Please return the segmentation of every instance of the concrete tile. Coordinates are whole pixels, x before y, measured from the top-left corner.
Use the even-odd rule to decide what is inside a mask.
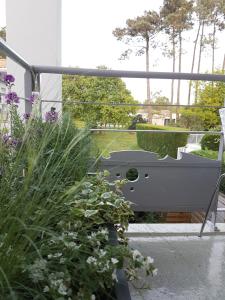
[[[132,287],[132,299],[137,300],[141,299],[146,300],[166,300],[170,299],[177,300],[225,300],[225,236],[208,236],[203,238],[193,237],[175,237],[141,238],[134,238],[130,239],[130,246],[139,250],[145,255],[149,255],[155,259],[155,265],[158,269],[158,274],[155,278],[149,277],[147,280],[152,289],[137,289],[135,294],[135,287]]]

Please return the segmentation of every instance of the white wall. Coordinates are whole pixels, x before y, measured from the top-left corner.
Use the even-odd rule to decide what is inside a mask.
[[[61,0],[6,0],[7,42],[13,49],[31,64],[42,65],[61,66]],[[42,99],[61,100],[62,88],[61,79],[61,75],[56,75],[46,74],[41,76],[41,95]],[[25,96],[24,85],[24,70],[20,67],[10,60],[7,60],[7,69],[8,73],[12,73],[16,78],[16,86],[15,88],[19,96]],[[50,103],[44,104],[43,113],[48,110],[52,106],[56,107],[57,111],[61,111],[61,104]],[[21,100],[20,109],[21,113],[25,111],[25,106]]]

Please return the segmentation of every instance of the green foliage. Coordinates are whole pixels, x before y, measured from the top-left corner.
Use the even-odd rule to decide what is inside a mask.
[[[137,142],[139,146],[143,149],[147,151],[150,151],[158,153],[161,157],[168,155],[175,158],[177,157],[177,148],[185,146],[187,142],[188,134],[186,133],[155,133],[141,132],[137,132]],[[137,124],[137,129],[141,130],[176,130],[176,131],[184,130],[186,129],[179,128],[159,126],[157,126],[149,124]]]
[[[132,114],[135,114],[137,108],[128,106],[89,105],[82,104],[78,105],[74,104],[71,100],[86,102],[115,103],[136,103],[133,98],[130,92],[126,87],[125,83],[119,78],[107,78],[95,77],[75,76],[65,75],[63,78],[63,88],[64,110],[72,113],[74,117],[79,119],[93,126],[99,125],[104,126],[108,124],[118,125],[128,125]]]
[[[217,108],[192,108],[186,109],[181,110],[181,124],[186,127],[192,129],[196,130],[201,129],[208,130],[217,126],[220,125],[219,113]],[[202,83],[200,87],[199,94],[199,98],[197,103],[198,105],[213,106],[223,106],[225,97],[225,84],[222,82],[217,82],[213,83]]]
[[[113,35],[120,41],[123,41],[124,43],[135,47],[138,43],[141,47],[135,54],[139,56],[149,52],[149,44],[154,47],[155,46],[155,42],[154,38],[160,30],[160,17],[156,11],[145,11],[144,14],[133,19],[128,19],[126,22],[126,27],[122,28],[117,28],[113,31]],[[133,51],[132,49],[128,49],[122,54],[121,59],[128,58]],[[143,45],[146,44],[146,48],[145,45]]]
[[[98,174],[90,178],[85,176],[90,158],[90,136],[87,130],[77,130],[68,114],[56,123],[43,123],[34,113],[27,123],[20,122],[15,106],[10,106],[11,114],[12,136],[4,136],[0,134],[0,279],[0,299],[13,300],[23,300],[38,299],[53,300],[57,299],[68,300],[73,298],[85,300],[94,299],[111,299],[112,291],[117,279],[116,274],[116,269],[124,268],[128,278],[133,280],[137,275],[137,269],[143,269],[147,275],[156,273],[153,264],[153,260],[149,257],[143,257],[139,251],[130,249],[125,238],[124,231],[132,214],[130,203],[123,198],[120,188],[125,182],[120,180],[110,184],[106,178],[106,174]],[[110,234],[108,228],[108,224],[116,224],[121,243],[114,246],[109,243]]]
[[[163,22],[163,26],[165,30],[166,33],[172,35],[176,36],[181,32],[184,30],[188,30],[189,29],[193,26],[191,18],[192,18],[193,6],[193,1],[181,0],[164,0],[163,7],[162,7],[160,12]]]
[[[204,157],[215,160],[219,159],[218,158],[218,151],[216,151],[205,149],[206,150],[193,151],[192,154],[193,154]],[[224,179],[221,183],[220,187],[220,191],[225,194],[225,184]],[[222,165],[221,174],[225,173],[225,157],[223,154],[223,158]]]
[[[139,123],[144,123],[148,122],[144,119],[143,118],[141,114],[136,115],[132,120],[132,123],[131,124],[128,128],[128,129],[133,130],[137,129],[136,128],[136,125]]]
[[[220,135],[206,135],[208,134],[204,135],[201,141],[201,146],[203,150],[209,149],[208,150],[218,151],[220,142]]]

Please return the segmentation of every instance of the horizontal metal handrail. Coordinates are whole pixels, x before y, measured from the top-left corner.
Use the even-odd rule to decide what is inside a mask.
[[[149,104],[135,103],[128,103],[104,102],[87,101],[69,100],[65,99],[66,102],[69,103],[79,105],[95,105],[114,106],[124,106],[143,107],[177,107],[200,108],[214,108],[216,109],[225,108],[225,106],[221,106],[205,105],[199,105],[171,104],[157,104],[153,103]],[[59,100],[42,99],[41,101],[43,102],[50,103],[61,103],[61,101]]]
[[[23,58],[7,45],[5,41],[1,38],[0,39],[0,52],[4,54],[10,58],[15,62],[21,66],[25,69],[30,71],[33,72],[32,66]]]
[[[85,68],[61,67],[63,66],[46,66],[34,65],[32,67],[35,73],[61,74],[76,75],[90,76],[107,77],[131,78],[139,78],[162,79],[169,79],[188,80],[211,81],[225,81],[225,75],[215,74],[200,74],[194,73],[160,72],[156,72],[136,71],[114,70],[91,69]]]
[[[140,132],[157,133],[180,133],[197,134],[207,134],[217,135],[217,134],[221,135],[224,133],[221,131],[193,131],[175,130],[146,130],[142,129],[138,130],[139,129],[134,130],[124,129],[119,129],[101,128],[93,128],[95,129],[90,129],[91,132],[98,132],[102,131],[109,132],[130,132],[128,133],[136,132]]]

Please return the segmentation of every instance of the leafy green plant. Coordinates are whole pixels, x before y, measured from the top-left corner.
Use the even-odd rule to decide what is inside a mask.
[[[57,299],[66,300],[113,299],[113,288],[117,280],[116,269],[124,268],[128,278],[133,279],[137,277],[137,269],[144,269],[146,273],[154,275],[157,271],[153,265],[153,259],[149,257],[143,257],[139,251],[130,249],[124,234],[129,218],[132,213],[129,202],[125,201],[120,191],[120,186],[126,182],[109,183],[105,174],[99,174],[90,178],[86,176],[90,158],[90,149],[91,145],[89,131],[84,129],[78,131],[67,114],[60,119],[47,116],[47,122],[43,122],[35,111],[23,123],[19,118],[16,108],[13,103],[9,103],[11,112],[11,123],[10,134],[0,134],[0,280],[0,298],[8,300],[44,299],[49,300]],[[116,246],[110,245],[108,227],[115,225],[121,242]]]
[[[186,133],[160,133],[154,132],[156,133],[140,132],[142,131],[138,132],[137,133],[137,142],[139,147],[147,151],[150,151],[158,153],[161,157],[168,155],[175,158],[177,157],[177,148],[180,147],[185,146],[187,142],[188,134]],[[186,129],[179,128],[159,126],[157,126],[149,124],[137,124],[137,129],[142,130],[169,130],[182,131]]]
[[[206,135],[208,134],[204,135],[201,141],[201,146],[203,150],[209,149],[208,150],[218,151],[219,147],[220,139],[220,135]]]
[[[193,154],[204,157],[211,159],[217,160],[218,158],[218,151],[208,150],[210,149],[204,149],[206,150],[193,151],[192,154]],[[225,157],[223,154],[223,159],[221,167],[221,174],[224,173],[225,173]],[[225,182],[223,181],[222,180],[220,187],[220,191],[225,194]]]

